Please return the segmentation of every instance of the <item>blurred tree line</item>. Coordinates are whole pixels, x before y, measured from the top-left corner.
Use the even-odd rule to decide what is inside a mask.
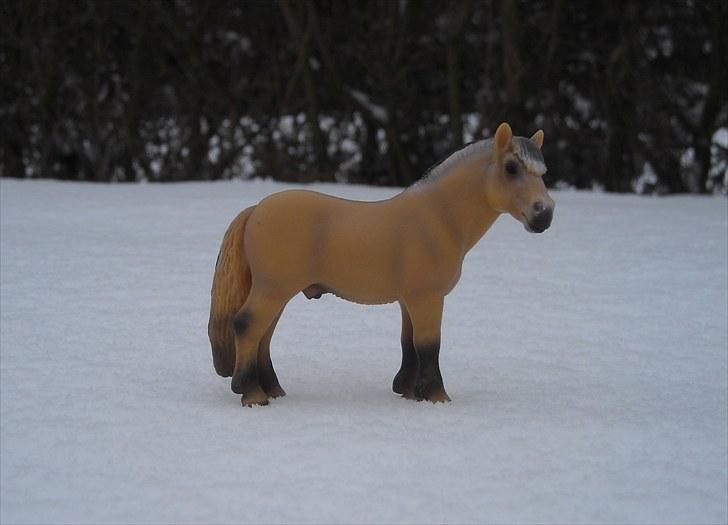
[[[728,165],[728,62],[728,2],[721,0],[629,1],[408,0],[232,1],[72,1],[4,0],[0,9],[0,169],[3,176],[105,181],[175,181],[259,176],[286,181],[342,181],[371,184],[410,185],[436,160],[470,141],[490,135],[500,121],[509,121],[517,134],[528,135],[543,127],[549,184],[620,191],[700,192],[725,190]]]

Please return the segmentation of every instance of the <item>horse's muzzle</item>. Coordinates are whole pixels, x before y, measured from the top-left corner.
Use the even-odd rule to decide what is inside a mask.
[[[537,212],[532,215],[527,224],[527,228],[530,232],[537,233],[541,233],[548,229],[552,221],[553,215],[553,207],[546,207]]]

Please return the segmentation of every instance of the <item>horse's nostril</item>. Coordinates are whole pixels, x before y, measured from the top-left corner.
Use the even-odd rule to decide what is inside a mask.
[[[530,230],[536,233],[540,233],[546,230],[550,226],[553,214],[553,208],[548,208],[542,205],[541,209],[533,214],[529,221]],[[534,209],[536,209],[536,205],[534,205]]]
[[[540,213],[544,208],[545,207],[543,202],[541,201],[536,201],[538,202],[534,203],[533,208],[536,213]]]

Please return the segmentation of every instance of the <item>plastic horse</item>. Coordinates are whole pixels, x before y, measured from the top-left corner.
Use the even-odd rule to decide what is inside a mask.
[[[371,305],[399,302],[402,315],[402,362],[393,382],[393,391],[409,399],[449,402],[439,368],[440,333],[444,298],[458,282],[464,257],[503,212],[521,222],[529,232],[542,233],[551,223],[554,206],[541,177],[546,170],[542,155],[543,133],[540,129],[531,138],[513,137],[508,123],[499,125],[494,137],[468,145],[429,170],[421,180],[389,200],[374,202],[359,202],[299,189],[276,193],[240,213],[231,223],[222,241],[213,281],[211,311],[208,329],[216,372],[223,377],[232,376],[231,388],[246,406],[268,404],[268,399],[284,395],[270,359],[270,341],[283,309],[292,297],[302,291],[309,300],[330,292],[352,302]]]

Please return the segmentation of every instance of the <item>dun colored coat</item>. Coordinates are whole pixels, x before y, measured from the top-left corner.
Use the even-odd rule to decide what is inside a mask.
[[[402,363],[393,383],[393,390],[408,399],[449,402],[439,368],[440,332],[444,298],[458,282],[464,257],[502,213],[509,213],[529,231],[540,233],[550,226],[554,206],[541,177],[546,170],[540,150],[544,133],[539,130],[530,139],[514,136],[505,122],[498,127],[494,138],[474,143],[457,152],[435,167],[419,182],[387,201],[358,202],[302,190],[277,192],[239,214],[229,226],[221,245],[213,281],[209,332],[215,369],[219,375],[232,378],[231,389],[242,396],[243,405],[266,405],[269,399],[284,395],[270,359],[270,341],[283,308],[292,297],[302,291],[310,300],[328,292],[361,304],[383,304],[398,301],[402,311]]]

